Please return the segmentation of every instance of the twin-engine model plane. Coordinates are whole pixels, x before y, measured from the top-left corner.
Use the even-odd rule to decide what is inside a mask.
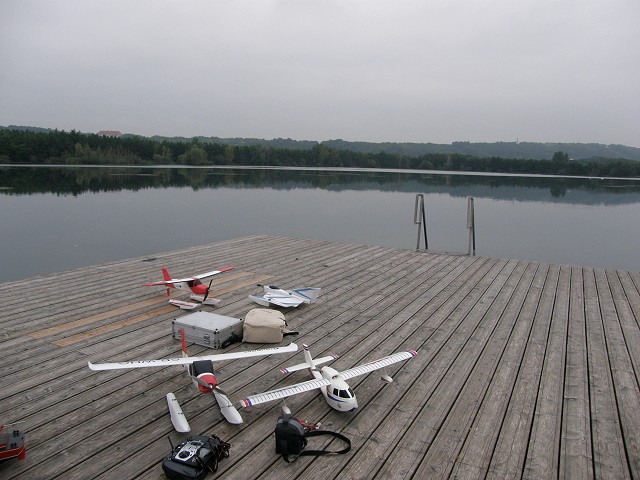
[[[218,361],[293,352],[298,350],[297,344],[292,343],[287,346],[281,347],[235,352],[192,357],[188,356],[184,332],[181,328],[182,358],[174,358],[154,360],[144,360],[113,363],[94,364],[88,361],[88,367],[92,370],[108,370],[155,367],[165,367],[171,365],[182,365],[187,369],[187,374],[200,393],[207,394],[213,394],[220,408],[222,414],[229,423],[236,424],[244,423],[241,416],[224,391],[218,387],[218,383],[214,373],[213,362]],[[187,432],[191,429],[173,393],[168,393],[167,398],[168,404],[171,415],[171,420],[176,430],[180,432]]]
[[[359,408],[355,394],[346,382],[350,378],[384,368],[392,364],[410,359],[417,355],[416,351],[412,350],[396,353],[380,359],[340,372],[326,365],[318,370],[317,365],[339,358],[336,355],[313,359],[308,346],[304,344],[304,352],[305,362],[282,370],[283,375],[308,368],[315,379],[247,397],[240,402],[241,407],[248,407],[287,397],[304,392],[316,389],[320,389],[330,407],[340,411],[352,411]],[[382,376],[382,380],[388,383],[393,381],[391,377],[386,374]],[[286,413],[291,413],[285,404],[282,409]]]
[[[320,293],[321,288],[301,288],[290,290],[283,290],[276,286],[265,286],[257,284],[263,287],[264,291],[263,295],[249,295],[249,298],[261,305],[266,306],[275,305],[286,308],[296,307],[304,303],[309,304],[315,302]]]
[[[212,278],[208,285],[203,284],[202,280],[235,268],[231,266],[217,270],[186,278],[178,279],[172,279],[166,268],[162,268],[164,281],[155,282],[144,284],[144,286],[154,286],[161,285],[166,287],[167,297],[170,293],[171,288],[191,292],[190,298],[199,302],[205,305],[215,305],[220,302],[220,299],[208,298],[210,291],[211,284],[213,280]],[[183,309],[194,309],[197,305],[190,302],[185,302],[180,300],[172,299],[169,302]]]

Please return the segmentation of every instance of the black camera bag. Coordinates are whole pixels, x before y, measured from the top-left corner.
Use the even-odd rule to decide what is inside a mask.
[[[282,455],[283,459],[289,464],[291,461],[288,456],[292,456],[294,461],[299,456],[315,456],[331,454],[343,454],[351,451],[351,441],[346,437],[336,432],[325,430],[315,430],[307,431],[299,419],[293,418],[288,414],[279,417],[275,428],[276,444],[276,453]],[[308,443],[307,438],[321,435],[331,435],[341,440],[347,444],[347,447],[339,451],[315,450],[304,450]]]

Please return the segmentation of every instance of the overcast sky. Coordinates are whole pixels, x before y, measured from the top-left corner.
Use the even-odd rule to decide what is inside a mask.
[[[91,132],[114,130],[142,135],[243,137],[390,142],[516,141],[602,143],[640,147],[640,1],[634,0],[186,0],[0,0],[0,125],[25,125]]]

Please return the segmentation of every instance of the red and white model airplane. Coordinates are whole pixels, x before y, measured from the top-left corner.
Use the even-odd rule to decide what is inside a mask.
[[[171,288],[191,292],[190,298],[203,304],[214,305],[221,301],[213,298],[208,299],[208,297],[213,279],[206,285],[202,283],[202,280],[235,268],[231,266],[187,278],[177,279],[172,279],[166,268],[162,268],[164,281],[155,282],[144,284],[144,286],[156,286],[161,285],[166,287],[166,292],[168,297]],[[189,309],[195,308],[198,305],[173,299],[169,302],[182,308]]]
[[[282,370],[283,375],[299,370],[308,369],[315,379],[264,393],[253,395],[241,400],[240,406],[244,408],[279,399],[283,399],[290,396],[315,389],[320,389],[330,407],[340,411],[352,411],[359,408],[355,394],[346,382],[350,378],[384,368],[392,364],[410,359],[417,355],[416,351],[412,350],[396,353],[380,359],[340,372],[326,365],[318,370],[317,365],[339,358],[335,355],[313,359],[308,346],[304,345],[305,362]],[[388,383],[393,381],[391,377],[386,374],[382,376],[382,380]],[[290,413],[286,405],[282,407],[285,413]]]
[[[214,373],[213,362],[218,361],[293,352],[298,350],[297,344],[292,343],[287,346],[281,347],[217,354],[193,357],[188,356],[184,332],[181,328],[182,358],[173,358],[153,360],[144,360],[113,363],[94,364],[88,361],[88,367],[92,370],[108,370],[155,367],[165,367],[169,365],[182,365],[187,369],[187,374],[200,393],[207,394],[213,394],[225,419],[234,425],[243,423],[242,417],[233,405],[225,392],[218,387],[218,383]],[[173,393],[168,393],[167,397],[172,423],[178,432],[187,432],[191,429]]]

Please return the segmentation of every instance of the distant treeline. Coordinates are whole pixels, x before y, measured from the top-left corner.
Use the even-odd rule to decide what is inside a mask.
[[[552,158],[553,154],[559,151],[567,153],[571,159],[583,160],[612,159],[640,160],[640,148],[618,145],[606,145],[594,143],[550,143],[528,142],[465,142],[459,141],[448,144],[401,142],[384,142],[380,143],[349,141],[338,139],[321,141],[295,140],[288,138],[262,139],[250,138],[197,137],[200,142],[220,143],[225,145],[242,146],[260,145],[264,147],[309,150],[320,144],[336,150],[346,150],[362,153],[384,153],[415,157],[431,154],[457,154],[483,158],[497,157],[502,158],[543,160]],[[155,136],[151,139],[159,141],[172,141],[189,142],[193,139],[182,137],[167,137]]]
[[[216,165],[381,168],[412,169],[521,174],[548,174],[599,177],[640,177],[640,162],[631,160],[609,159],[571,160],[568,153],[560,151],[554,152],[551,158],[544,160],[492,157],[480,157],[456,153],[433,153],[416,156],[383,152],[374,153],[332,148],[325,143],[315,144],[310,149],[268,147],[260,144],[242,146],[205,141],[195,138],[188,141],[172,141],[133,136],[114,137],[70,131],[43,131],[0,129],[0,163],[15,164],[117,165],[188,165],[197,166]]]

